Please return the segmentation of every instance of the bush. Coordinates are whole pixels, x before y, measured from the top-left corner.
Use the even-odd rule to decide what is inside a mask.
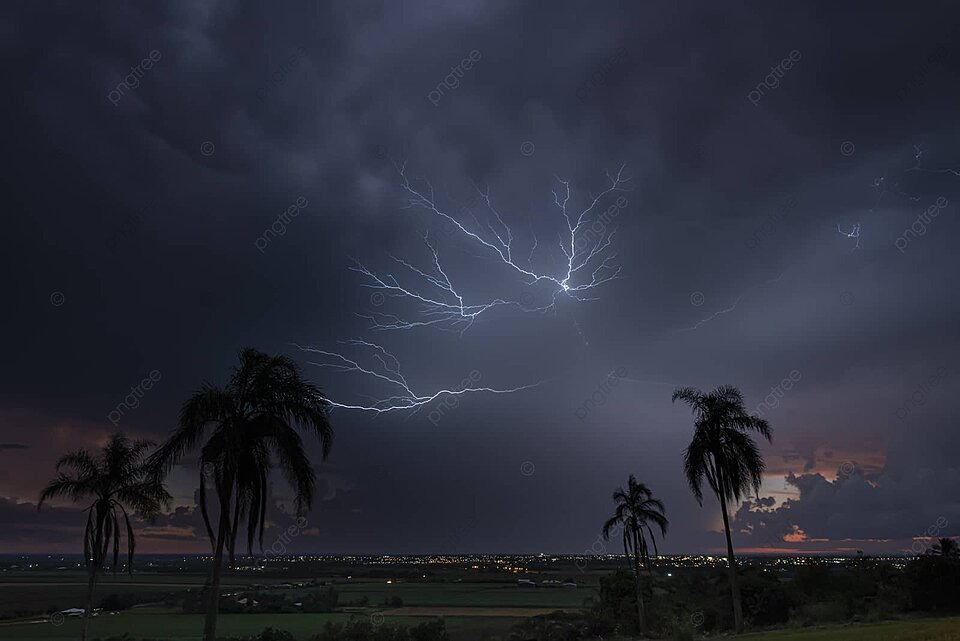
[[[960,611],[960,558],[955,558],[929,555],[917,557],[908,564],[904,571],[903,584],[909,596],[912,609],[928,612],[951,613]]]
[[[694,632],[693,628],[690,624],[679,622],[673,626],[672,638],[673,641],[693,641],[694,637]]]
[[[742,572],[741,591],[744,616],[752,626],[765,627],[784,624],[788,621],[790,616],[791,602],[789,596],[783,586],[773,577],[756,572]]]
[[[314,613],[331,612],[337,607],[339,600],[339,596],[336,590],[332,586],[324,590],[312,591],[299,600],[302,604],[301,611]]]
[[[848,611],[844,603],[836,601],[824,601],[810,603],[800,607],[796,613],[796,618],[798,623],[803,626],[816,625],[824,623],[834,623],[843,621],[848,618]]]
[[[581,616],[576,613],[555,612],[551,614],[533,617],[518,624],[511,630],[509,641],[575,641],[598,636],[591,631],[588,622]]]

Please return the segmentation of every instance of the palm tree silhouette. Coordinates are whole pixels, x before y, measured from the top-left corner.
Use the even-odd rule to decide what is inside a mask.
[[[638,483],[632,473],[628,479],[627,489],[617,488],[612,497],[616,507],[614,515],[604,523],[602,534],[605,540],[609,540],[612,533],[618,529],[622,530],[622,537],[625,555],[629,558],[632,554],[633,558],[639,629],[646,633],[646,617],[641,580],[641,567],[649,569],[649,544],[653,545],[654,555],[658,554],[655,536],[650,526],[651,522],[661,530],[661,536],[665,536],[669,523],[664,514],[664,505],[660,500],[653,498],[651,490],[644,483]]]
[[[83,449],[66,454],[56,464],[57,477],[49,482],[39,495],[38,510],[50,499],[66,498],[75,503],[91,502],[85,510],[88,514],[83,541],[85,566],[89,577],[81,638],[85,640],[92,610],[95,585],[104,568],[112,542],[114,574],[118,569],[121,539],[121,517],[124,524],[127,547],[127,570],[131,575],[136,542],[135,535],[130,519],[131,512],[147,520],[155,519],[162,507],[169,506],[171,498],[161,483],[152,477],[144,463],[144,453],[155,444],[142,440],[132,442],[119,432],[112,435],[99,454],[95,455]]]
[[[694,435],[684,454],[684,470],[690,487],[701,506],[703,501],[702,485],[704,477],[720,503],[726,539],[728,567],[732,596],[736,633],[743,632],[743,614],[734,551],[731,538],[727,501],[739,502],[743,495],[751,491],[758,495],[765,465],[757,445],[747,432],[756,431],[770,442],[772,438],[770,426],[765,419],[747,414],[741,392],[734,386],[724,385],[708,393],[689,387],[678,388],[673,392],[672,401],[680,400],[691,406],[695,419]]]
[[[953,557],[960,556],[960,548],[958,545],[957,541],[950,538],[938,538],[938,542],[932,546],[931,552],[936,555],[939,555],[945,557]]]
[[[315,472],[305,450],[299,430],[315,436],[320,440],[323,460],[327,459],[333,439],[333,431],[328,419],[329,402],[316,386],[303,380],[296,364],[289,357],[269,355],[254,349],[245,349],[226,386],[221,388],[205,382],[182,406],[177,429],[150,460],[158,474],[165,474],[189,451],[199,446],[209,429],[210,435],[200,448],[200,508],[214,553],[204,634],[205,641],[214,641],[219,607],[219,586],[225,547],[233,565],[235,545],[241,521],[246,520],[248,554],[252,554],[253,540],[259,536],[259,546],[262,551],[267,505],[267,479],[275,461],[295,494],[296,516],[301,516],[311,507],[316,483]],[[207,511],[206,490],[207,475],[211,476],[219,507],[218,527],[215,535]]]

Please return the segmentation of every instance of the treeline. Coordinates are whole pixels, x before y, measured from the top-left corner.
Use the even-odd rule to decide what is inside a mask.
[[[866,559],[854,560],[841,566],[817,560],[796,568],[790,580],[781,580],[778,573],[766,569],[744,568],[739,573],[745,623],[752,628],[814,625],[845,622],[872,622],[914,613],[937,615],[960,614],[960,556],[925,555],[911,559],[903,569]],[[735,626],[726,591],[727,573],[713,568],[679,571],[671,576],[655,575],[644,583],[642,596],[647,604],[646,613],[648,633],[655,638],[687,639],[732,630]],[[630,571],[621,570],[602,578],[598,597],[589,599],[584,612],[554,614],[532,618],[517,625],[508,640],[562,641],[634,633],[639,627],[634,576]]]

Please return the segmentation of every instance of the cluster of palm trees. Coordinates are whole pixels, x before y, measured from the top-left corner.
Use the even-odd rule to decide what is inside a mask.
[[[728,503],[738,503],[746,494],[759,492],[765,464],[751,432],[757,432],[769,441],[772,437],[770,427],[766,420],[747,413],[741,392],[734,386],[721,386],[707,393],[687,386],[674,391],[672,400],[685,402],[694,413],[694,435],[683,456],[684,473],[695,498],[702,506],[704,480],[719,500],[726,539],[728,568],[736,633],[743,632],[743,613],[736,564],[729,523]],[[616,506],[614,514],[603,526],[602,534],[607,541],[615,530],[622,531],[624,553],[633,564],[639,628],[646,633],[647,625],[641,573],[643,569],[649,573],[650,545],[657,554],[656,541],[651,523],[664,537],[669,524],[662,501],[654,498],[650,489],[630,474],[626,488],[618,488],[612,496]]]
[[[328,419],[329,403],[318,388],[303,379],[296,364],[289,358],[246,349],[224,387],[204,383],[182,406],[177,427],[165,443],[148,455],[154,443],[147,441],[131,441],[121,433],[113,434],[98,455],[82,449],[63,456],[57,464],[57,475],[41,493],[37,509],[50,499],[66,499],[86,505],[87,523],[84,533],[84,555],[88,584],[82,639],[86,638],[96,582],[106,568],[109,551],[113,545],[113,571],[118,571],[123,521],[128,554],[127,569],[131,572],[136,538],[130,521],[131,515],[150,521],[172,500],[164,485],[164,477],[189,453],[199,449],[200,508],[214,554],[207,591],[208,602],[203,639],[215,640],[219,601],[219,588],[225,550],[232,566],[240,524],[245,524],[248,552],[252,554],[255,538],[262,551],[267,507],[267,477],[277,467],[292,488],[298,517],[311,508],[317,479],[300,432],[319,439],[324,460],[328,456],[334,435]],[[209,482],[217,500],[216,531],[211,522],[206,496]]]
[[[38,509],[51,499],[66,499],[88,505],[83,544],[88,583],[82,638],[86,638],[96,582],[105,570],[112,545],[114,572],[118,571],[121,539],[126,540],[128,573],[132,571],[136,540],[131,515],[152,522],[172,500],[164,485],[165,476],[189,453],[198,450],[199,506],[214,555],[207,588],[208,600],[203,639],[215,640],[219,601],[219,588],[225,552],[233,566],[240,527],[244,526],[248,553],[252,555],[255,539],[262,551],[267,509],[267,478],[277,467],[293,490],[297,517],[311,508],[317,479],[300,432],[318,440],[325,460],[332,445],[333,431],[328,419],[329,402],[318,388],[303,379],[297,365],[289,358],[246,349],[224,387],[205,383],[182,405],[177,427],[166,441],[151,453],[154,443],[142,440],[132,441],[121,433],[113,434],[98,454],[82,449],[64,455],[56,465],[57,476],[40,493]],[[704,480],[719,500],[725,529],[730,582],[737,633],[744,628],[727,504],[760,487],[764,463],[750,432],[755,431],[770,441],[771,433],[767,421],[747,414],[742,395],[734,386],[722,386],[708,393],[691,388],[677,388],[672,397],[689,405],[695,416],[694,436],[684,455],[684,470],[691,489],[702,506]],[[662,501],[654,498],[650,489],[630,475],[626,489],[618,488],[613,496],[617,510],[602,528],[605,539],[620,531],[625,554],[633,560],[639,625],[645,632],[647,620],[640,573],[658,553],[654,527],[664,536],[669,524]],[[207,500],[208,489],[216,496],[217,517],[212,521]]]

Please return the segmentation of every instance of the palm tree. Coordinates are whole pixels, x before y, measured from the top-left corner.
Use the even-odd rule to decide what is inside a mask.
[[[938,542],[932,546],[931,554],[939,555],[945,557],[955,557],[960,556],[960,549],[957,542],[950,538],[938,538]]]
[[[112,544],[113,552],[113,572],[117,572],[121,542],[121,516],[126,529],[127,557],[127,571],[132,574],[136,538],[130,519],[131,514],[150,520],[158,515],[162,507],[169,506],[171,498],[161,483],[152,477],[143,461],[146,450],[155,444],[142,440],[132,442],[120,432],[113,434],[99,454],[95,455],[83,449],[66,454],[56,464],[57,477],[49,482],[39,495],[38,510],[50,499],[66,498],[75,503],[89,502],[83,544],[88,580],[82,635],[82,639],[86,638],[96,582],[103,570]]]
[[[660,529],[661,536],[665,536],[669,522],[664,514],[665,510],[662,502],[652,497],[651,491],[645,484],[637,482],[633,474],[628,477],[627,490],[620,487],[613,493],[613,500],[616,505],[615,513],[603,526],[602,534],[605,540],[609,540],[611,534],[619,527],[622,531],[624,553],[629,559],[632,554],[633,558],[639,629],[646,633],[645,605],[642,592],[641,577],[641,567],[649,569],[649,545],[653,545],[654,555],[658,554],[655,537],[650,525],[652,523]]]
[[[736,633],[743,632],[742,605],[728,515],[728,501],[739,502],[748,491],[758,495],[765,465],[760,451],[748,432],[756,431],[770,442],[772,438],[770,426],[765,419],[747,414],[741,392],[734,386],[724,385],[708,393],[689,387],[678,388],[673,392],[672,401],[681,400],[690,406],[695,417],[694,436],[684,454],[684,470],[691,489],[701,506],[703,501],[702,485],[704,477],[719,500],[726,538],[729,579],[731,587]]]
[[[224,549],[228,550],[232,566],[239,525],[245,520],[248,553],[253,554],[253,541],[259,535],[259,546],[262,551],[267,505],[267,478],[275,462],[294,491],[297,516],[304,514],[312,503],[316,481],[315,474],[299,431],[315,435],[321,443],[323,460],[328,456],[334,434],[327,417],[330,404],[317,387],[303,380],[296,364],[285,356],[272,356],[253,349],[245,349],[239,354],[240,364],[233,371],[225,388],[204,383],[182,406],[177,429],[150,460],[158,474],[165,474],[189,451],[199,446],[200,485],[199,504],[214,554],[209,585],[209,598],[204,631],[205,641],[214,641],[219,604],[219,589]],[[219,507],[218,527],[215,534],[211,525],[206,502],[207,478],[211,476]]]

